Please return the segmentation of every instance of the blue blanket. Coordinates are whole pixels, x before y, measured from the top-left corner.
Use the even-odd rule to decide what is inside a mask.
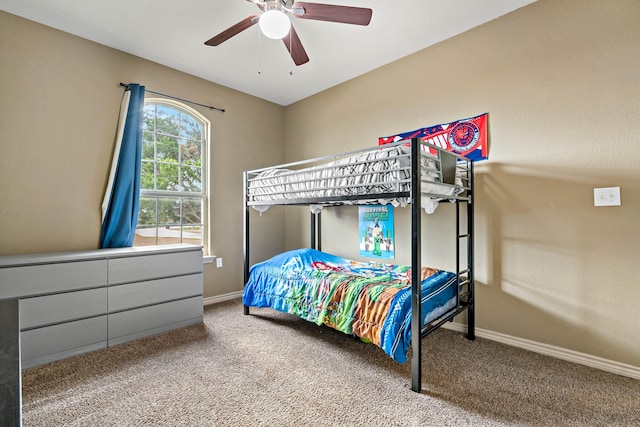
[[[267,307],[295,315],[319,325],[326,325],[348,334],[353,334],[382,348],[390,357],[401,363],[406,362],[411,340],[411,271],[410,266],[354,261],[312,249],[300,249],[282,253],[253,266],[243,293],[243,303],[248,306]],[[429,268],[422,268],[422,325],[443,315],[455,307],[457,279],[455,273]]]

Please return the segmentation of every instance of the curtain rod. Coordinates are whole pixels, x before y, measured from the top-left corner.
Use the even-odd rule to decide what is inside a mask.
[[[179,101],[189,103],[195,105],[196,105],[207,108],[211,110],[216,110],[221,112],[225,112],[227,110],[212,106],[206,105],[188,100],[161,93],[145,89],[145,93],[146,92],[162,96]],[[125,88],[127,89],[129,88],[129,84],[124,83],[120,82],[120,86]]]

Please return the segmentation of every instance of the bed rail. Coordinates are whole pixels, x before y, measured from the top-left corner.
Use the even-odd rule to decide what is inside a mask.
[[[411,202],[411,143],[404,141],[301,161],[253,170],[246,172],[246,201],[248,205],[262,211],[272,205],[309,205],[328,206],[346,204],[373,204],[393,202],[403,206]],[[465,199],[468,188],[468,172],[470,160],[422,141],[417,141],[420,146],[420,176],[422,187],[421,197],[439,200]]]

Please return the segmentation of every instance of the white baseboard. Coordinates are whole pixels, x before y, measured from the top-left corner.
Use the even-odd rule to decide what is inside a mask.
[[[537,353],[568,361],[602,370],[608,372],[636,379],[640,379],[640,367],[625,364],[559,347],[541,343],[483,329],[475,328],[475,336],[531,351]],[[466,333],[467,329],[466,325],[452,322],[443,324],[443,328]]]
[[[242,297],[242,291],[236,291],[238,292],[233,292],[231,293],[204,298],[204,306],[226,301]]]

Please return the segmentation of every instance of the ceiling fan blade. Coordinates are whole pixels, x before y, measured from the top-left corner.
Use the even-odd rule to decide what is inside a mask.
[[[346,6],[323,4],[300,2],[295,2],[293,8],[293,13],[299,18],[350,24],[361,25],[365,26],[369,24],[372,16],[372,9]]]
[[[304,64],[308,62],[309,58],[293,26],[292,26],[290,30],[289,34],[282,39],[290,54],[296,66]]]
[[[258,15],[251,15],[220,33],[212,38],[205,42],[205,45],[212,46],[217,46],[223,42],[243,31],[249,28],[258,22]]]

